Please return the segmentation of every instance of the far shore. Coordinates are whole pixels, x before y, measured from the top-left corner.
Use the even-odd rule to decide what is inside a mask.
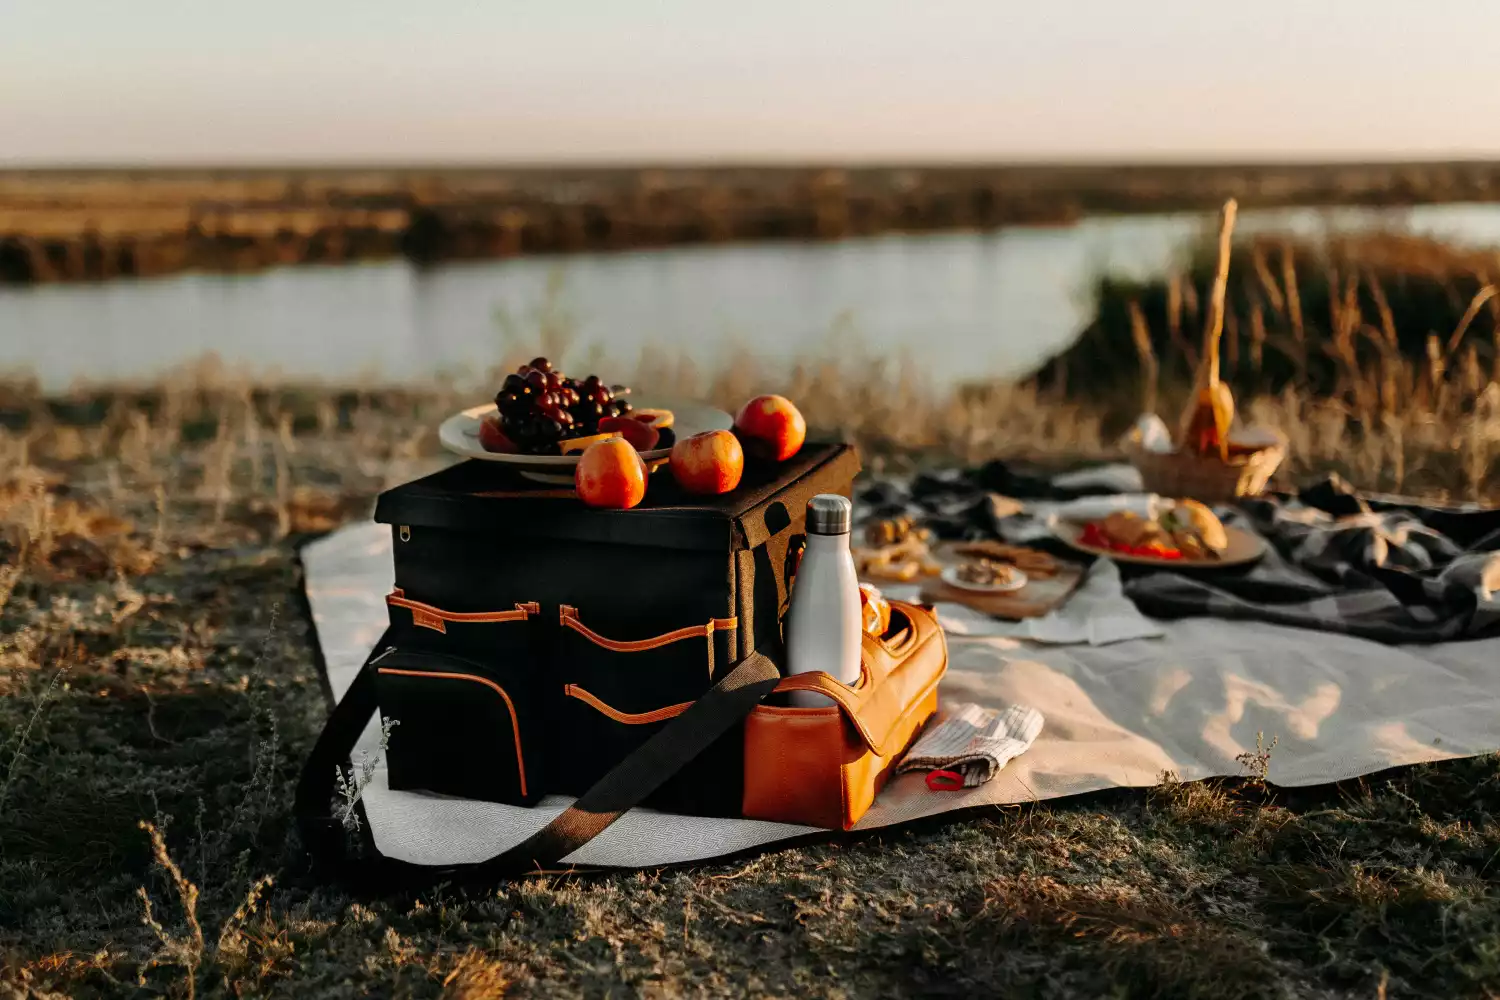
[[[107,280],[190,271],[235,273],[282,265],[404,258],[420,263],[777,239],[832,240],[891,233],[994,229],[1014,225],[1067,225],[1093,215],[1212,210],[1232,195],[1247,207],[1394,205],[1500,201],[1500,162],[1447,163],[1199,165],[706,166],[505,168],[381,167],[0,170],[0,285]]]

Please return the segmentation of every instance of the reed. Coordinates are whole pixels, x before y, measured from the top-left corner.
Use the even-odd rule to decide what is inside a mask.
[[[1492,389],[1500,363],[1500,301],[1491,278],[1500,264],[1496,252],[1467,250],[1398,234],[1372,233],[1309,244],[1270,234],[1235,243],[1225,297],[1225,334],[1235,327],[1248,331],[1250,350],[1221,358],[1221,375],[1241,400],[1246,422],[1265,423],[1287,434],[1292,443],[1282,485],[1332,469],[1371,489],[1404,490],[1464,500],[1494,495],[1500,475],[1500,432]],[[1205,247],[1182,273],[1155,282],[1122,282],[1104,275],[1096,287],[1096,316],[1075,346],[1040,372],[1037,380],[1051,395],[1091,399],[1106,441],[1124,429],[1138,411],[1141,385],[1154,384],[1161,409],[1187,403],[1205,361],[1180,333],[1194,298],[1210,299],[1218,268],[1217,254]]]

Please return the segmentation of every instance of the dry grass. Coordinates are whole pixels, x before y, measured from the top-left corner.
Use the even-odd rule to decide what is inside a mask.
[[[1379,233],[1301,245],[1279,237],[1256,237],[1235,249],[1225,325],[1223,373],[1250,419],[1282,430],[1292,442],[1284,479],[1289,482],[1331,469],[1370,489],[1410,493],[1445,501],[1486,500],[1500,493],[1500,301],[1493,281],[1500,273],[1497,253],[1462,250],[1424,239]],[[1098,316],[1077,345],[1045,371],[1041,380],[1056,392],[1101,399],[1099,412],[1110,432],[1134,415],[1139,384],[1168,414],[1177,412],[1200,365],[1199,349],[1182,335],[1183,324],[1196,321],[1213,273],[1211,259],[1204,257],[1175,279],[1141,284],[1101,280]]]

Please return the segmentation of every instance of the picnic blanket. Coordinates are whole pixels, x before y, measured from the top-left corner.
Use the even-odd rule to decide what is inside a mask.
[[[1487,753],[1500,749],[1500,638],[1408,646],[1385,645],[1331,632],[1314,632],[1259,622],[1195,617],[1157,623],[1159,636],[1104,643],[1045,643],[973,629],[972,634],[949,633],[950,666],[940,691],[940,714],[970,703],[999,711],[1014,705],[1035,706],[1046,721],[1031,747],[982,786],[954,791],[930,791],[919,772],[894,778],[855,829],[870,831],[945,812],[1002,807],[1112,788],[1155,785],[1166,771],[1185,781],[1246,773],[1236,758],[1276,739],[1268,777],[1282,786],[1323,784],[1398,766]],[[373,720],[356,750],[370,753],[378,766],[362,797],[370,834],[381,853],[413,863],[435,865],[479,861],[518,843],[558,815],[570,799],[551,795],[531,809],[390,789],[378,751],[379,729]],[[302,550],[307,600],[332,699],[348,688],[386,624],[384,597],[392,585],[392,539],[387,525],[352,524]],[[784,824],[672,815],[635,808],[565,861],[569,864],[630,867],[672,864],[715,858],[822,831]],[[1090,585],[1120,587],[1120,576],[1103,572]]]
[[[1221,513],[1226,522],[1259,534],[1271,544],[1267,557],[1246,572],[1199,575],[1122,565],[1126,595],[1147,615],[1167,619],[1201,616],[1256,621],[1345,634],[1388,644],[1440,642],[1500,635],[1500,511],[1436,509],[1363,497],[1334,477],[1289,496],[1251,499]],[[973,470],[921,476],[909,483],[877,483],[860,495],[866,512],[872,516],[914,515],[943,537],[972,538],[996,536],[1055,548],[1035,514],[1009,515],[1002,498],[1053,501],[1103,493],[1105,486],[1059,487],[1055,480],[1014,472],[1000,462]]]

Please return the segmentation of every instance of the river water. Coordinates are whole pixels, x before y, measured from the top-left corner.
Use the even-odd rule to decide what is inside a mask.
[[[286,268],[248,275],[178,275],[152,279],[0,289],[0,371],[28,370],[54,391],[79,381],[144,380],[212,353],[227,365],[271,377],[408,381],[482,372],[511,347],[522,350],[550,300],[573,335],[561,362],[634,365],[644,352],[671,352],[709,370],[738,350],[772,361],[838,351],[908,358],[938,388],[968,379],[1023,375],[1071,343],[1088,319],[1090,281],[1104,269],[1143,276],[1167,272],[1190,242],[1215,224],[1212,215],[1175,214],[1091,218],[1069,227],[1012,227],[997,232],[881,237],[834,243],[765,243],[463,263],[421,271],[403,261]],[[1299,209],[1242,213],[1240,229],[1314,234],[1331,229],[1398,228],[1476,246],[1500,246],[1500,206],[1452,204],[1388,211]]]

